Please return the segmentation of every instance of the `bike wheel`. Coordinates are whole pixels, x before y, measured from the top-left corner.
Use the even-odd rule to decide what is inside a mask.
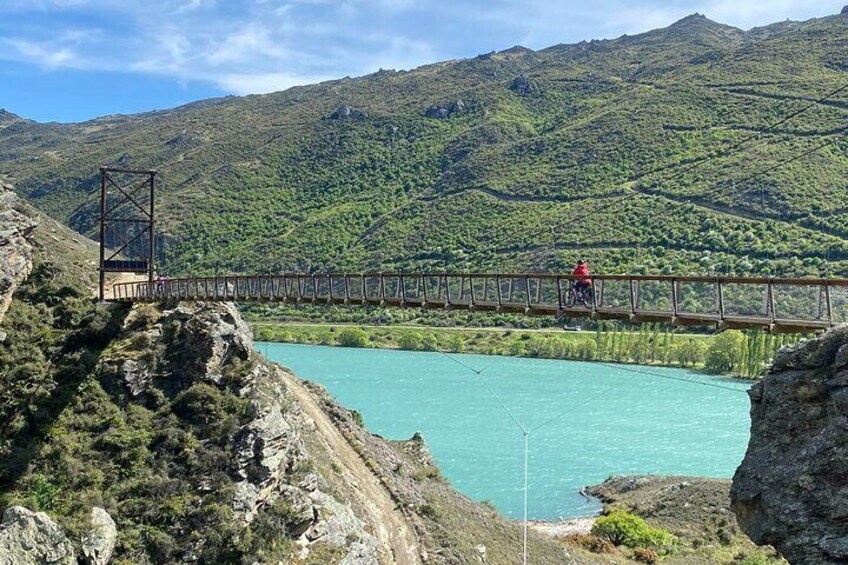
[[[576,295],[574,289],[569,289],[566,294],[565,299],[565,305],[567,308],[571,308],[575,305],[576,301]]]
[[[584,307],[588,308],[592,308],[593,298],[592,289],[588,288],[582,292],[580,298],[582,303]]]

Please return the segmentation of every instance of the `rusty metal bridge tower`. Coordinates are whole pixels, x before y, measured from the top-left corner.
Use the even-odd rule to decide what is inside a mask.
[[[153,283],[155,274],[155,192],[157,171],[101,167],[100,215],[99,234],[100,250],[99,273],[99,298],[101,302],[105,300],[106,273],[124,273],[147,274],[148,283]]]

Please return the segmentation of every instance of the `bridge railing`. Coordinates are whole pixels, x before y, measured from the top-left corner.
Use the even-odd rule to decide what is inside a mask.
[[[176,300],[275,301],[297,303],[362,304],[404,307],[447,308],[549,315],[666,322],[684,325],[719,323],[731,327],[764,327],[781,331],[810,331],[848,322],[848,279],[817,279],[593,275],[593,294],[586,303],[571,301],[570,289],[576,276],[526,273],[327,273],[317,274],[287,273],[274,275],[209,277],[115,284],[113,300],[123,302]]]

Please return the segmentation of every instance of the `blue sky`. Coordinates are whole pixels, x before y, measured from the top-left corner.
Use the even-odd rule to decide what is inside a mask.
[[[431,62],[466,57],[518,45],[536,48],[597,38],[610,38],[662,27],[692,12],[704,13],[712,19],[746,29],[786,19],[804,19],[837,13],[847,0],[591,0],[337,0],[0,0],[0,107],[38,121],[79,121],[101,115],[166,108],[199,99],[230,94],[264,93],[332,78],[363,75],[382,68],[407,69]]]

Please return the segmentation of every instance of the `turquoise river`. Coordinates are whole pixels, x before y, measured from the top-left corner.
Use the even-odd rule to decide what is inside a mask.
[[[520,518],[523,506],[523,434],[489,390],[497,394],[519,423],[531,432],[529,436],[529,514],[532,519],[553,520],[591,514],[598,509],[597,503],[578,494],[581,488],[616,474],[663,474],[730,478],[743,457],[749,433],[747,383],[710,378],[680,369],[634,367],[564,361],[315,346],[261,343],[256,347],[272,360],[292,369],[299,377],[323,384],[344,406],[360,411],[370,432],[392,439],[407,439],[417,431],[423,432],[435,461],[453,486],[473,499],[490,501],[508,517]],[[731,390],[701,384],[718,384]]]

